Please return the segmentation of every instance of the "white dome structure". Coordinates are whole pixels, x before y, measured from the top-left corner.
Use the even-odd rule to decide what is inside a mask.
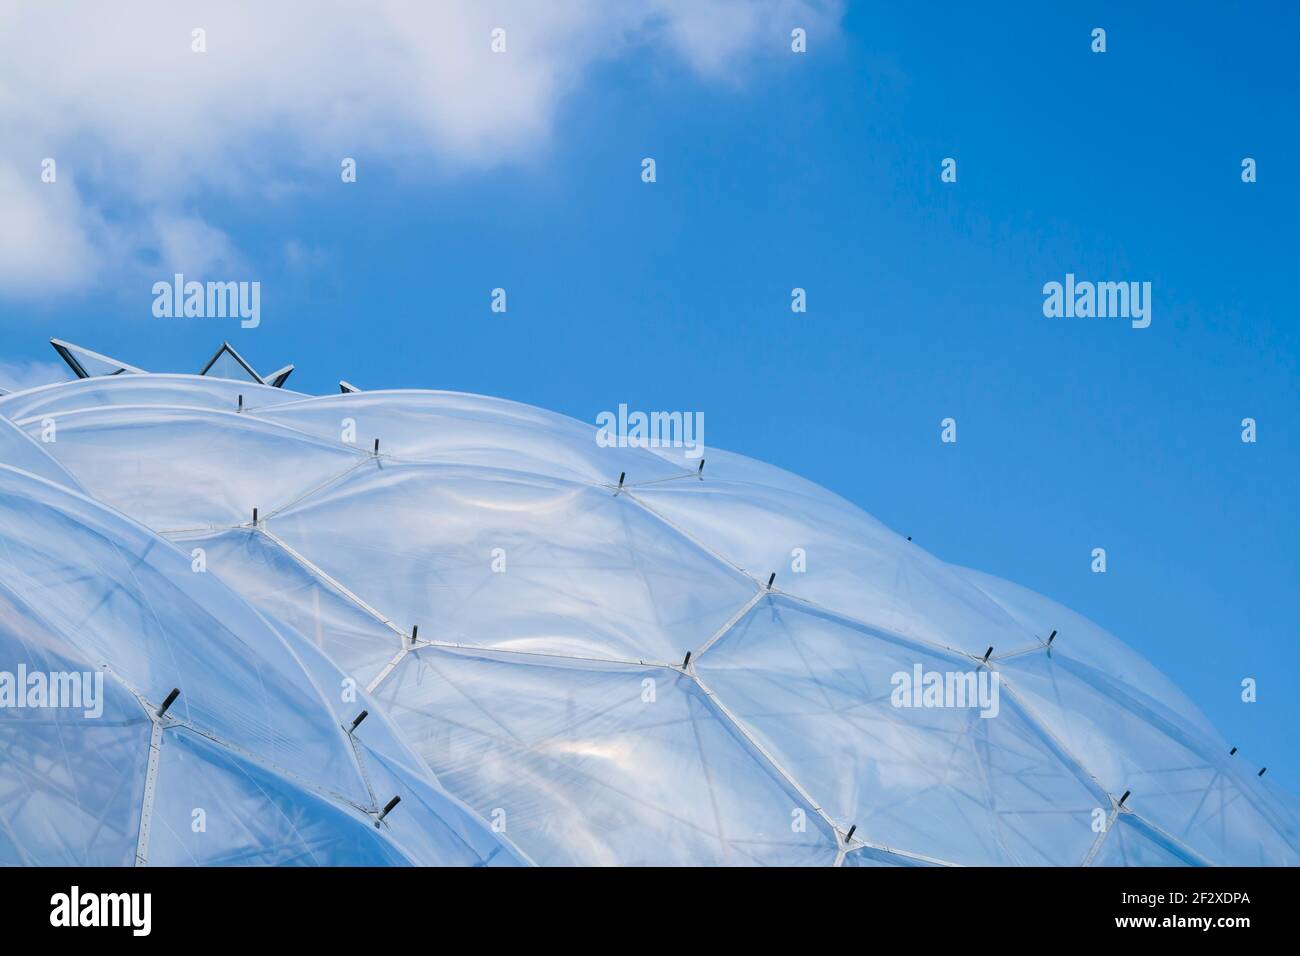
[[[1140,656],[1086,619],[1016,585],[944,563],[834,494],[779,469],[711,449],[705,466],[673,449],[601,447],[592,426],[510,401],[437,391],[374,391],[311,397],[268,385],[228,347],[202,376],[151,374],[60,342],[57,347],[100,362],[79,380],[0,396],[0,673],[103,675],[102,715],[52,706],[0,707],[0,864],[1028,865],[1300,864],[1300,816],[1293,798],[1227,745],[1192,704]],[[964,688],[985,696],[951,701]]]

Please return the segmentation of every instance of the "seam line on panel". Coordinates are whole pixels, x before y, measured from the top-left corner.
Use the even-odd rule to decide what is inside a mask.
[[[161,747],[163,743],[163,728],[161,722],[151,716],[152,724],[148,759],[135,858],[136,867],[147,865],[152,814],[157,783]]]
[[[736,717],[698,675],[689,675],[719,711],[761,756],[823,820],[831,829],[836,838],[839,850],[845,852],[857,846],[863,846],[894,855],[937,865],[954,866],[951,862],[855,838],[851,844],[845,844],[842,831],[821,805],[797,779],[779,763],[742,721]]]
[[[270,518],[300,503],[304,500],[338,482],[375,459],[375,456],[367,455],[344,470],[307,489],[291,500],[267,511],[263,518]]]
[[[404,639],[410,637],[398,627],[383,613],[366,602],[340,582],[292,547],[268,528],[262,527],[257,530],[282,550],[307,571],[330,587],[350,602],[387,627]]]
[[[625,487],[622,495],[684,537],[697,547],[718,561],[733,569],[756,583],[760,583],[754,575],[700,540],[675,522],[647,504]]]
[[[1084,858],[1078,866],[1087,868],[1096,857],[1118,819],[1119,809],[1117,805],[1113,805],[1106,822],[1105,828],[1094,840]]]
[[[157,707],[144,695],[114,671],[114,675],[128,692],[133,695],[161,732],[165,727],[180,727],[206,739],[264,769],[286,778],[301,788],[323,798],[369,813],[367,808],[340,792],[320,786],[292,770],[253,752],[240,745],[227,740],[216,733],[197,726],[187,720],[168,715],[161,719],[156,716]]]
[[[709,638],[705,641],[695,653],[697,659],[713,646],[737,625],[762,599],[768,592],[764,590],[759,590]]]

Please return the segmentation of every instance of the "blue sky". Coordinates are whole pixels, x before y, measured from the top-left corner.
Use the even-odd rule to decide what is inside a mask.
[[[433,387],[505,396],[591,421],[604,408],[703,410],[709,443],[781,465],[838,492],[944,559],[1017,581],[1084,613],[1142,652],[1192,697],[1242,753],[1299,792],[1300,652],[1294,607],[1300,590],[1300,427],[1297,423],[1296,176],[1297,7],[1283,3],[1192,3],[1138,10],[1124,3],[972,5],[855,4],[811,33],[807,55],[788,54],[789,19],[758,23],[744,48],[720,70],[658,42],[633,42],[597,57],[541,111],[545,132],[479,158],[394,144],[383,130],[353,140],[359,181],[340,183],[336,153],[271,129],[233,142],[224,182],[178,190],[168,208],[217,231],[239,271],[199,278],[254,278],[262,283],[262,326],[243,331],[230,321],[153,319],[150,284],[171,274],[143,243],[132,265],[65,289],[0,291],[0,359],[11,367],[55,358],[45,341],[56,335],[152,370],[196,371],[224,337],[264,372],[295,361],[291,387],[325,393],[342,377],[362,387]],[[1152,282],[1153,324],[1141,331],[1120,320],[1044,318],[1041,286],[1070,272],[1087,279]],[[125,229],[160,201],[94,167],[100,139],[70,131],[59,140],[61,167],[79,171],[80,200]],[[238,178],[255,167],[284,188],[256,189]],[[489,311],[491,288],[507,289],[509,313]],[[1240,442],[1241,418],[1258,419],[1258,443]],[[790,289],[807,289],[808,313],[791,314]],[[939,421],[957,419],[958,443],[941,444]],[[1242,678],[1258,679],[1258,703],[1240,702]],[[1092,548],[1107,549],[1107,574],[1089,572]],[[1241,183],[1241,159],[1257,159],[1259,182]],[[1091,54],[1089,32],[1107,29],[1107,53]],[[942,158],[958,160],[958,182],[940,182]],[[640,160],[655,157],[658,182],[641,183]],[[167,124],[159,124],[148,149],[167,151]],[[14,161],[36,167],[45,144]]]

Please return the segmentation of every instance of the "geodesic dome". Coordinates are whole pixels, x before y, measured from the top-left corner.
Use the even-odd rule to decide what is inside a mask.
[[[0,670],[104,672],[104,714],[0,707],[0,863],[231,863],[1005,865],[1294,864],[1300,861],[1300,823],[1293,799],[1230,749],[1192,704],[1136,653],[1082,617],[1015,585],[942,562],[834,494],[779,469],[710,448],[705,469],[677,449],[600,447],[592,426],[510,401],[437,391],[354,392],[313,398],[249,381],[132,372],[21,391],[1,398],[0,520]],[[897,674],[997,674],[1001,706],[987,718],[971,706],[898,706]]]

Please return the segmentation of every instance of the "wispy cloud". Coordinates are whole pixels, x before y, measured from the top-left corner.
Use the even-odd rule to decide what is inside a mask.
[[[0,166],[0,194],[7,213],[0,225],[0,292],[21,296],[94,285],[106,276],[143,268],[194,274],[239,256],[227,237],[194,211],[196,196],[261,201],[337,168],[345,155],[370,163],[410,160],[450,169],[483,167],[519,159],[550,135],[557,107],[595,63],[650,44],[709,82],[736,83],[762,58],[789,55],[789,32],[795,25],[829,36],[839,20],[839,0],[642,0],[636,3],[572,0],[532,3],[278,0],[275,4],[240,0],[211,4],[170,0],[122,5],[71,3],[9,4],[0,10],[0,126],[8,148]],[[41,160],[57,160],[57,183],[41,182]],[[490,36],[496,27],[506,30],[506,53],[493,53]],[[195,29],[203,29],[206,53],[193,52]]]
[[[71,372],[64,363],[34,360],[28,361],[18,360],[12,361],[0,360],[0,389],[10,392],[14,392],[71,379]]]

